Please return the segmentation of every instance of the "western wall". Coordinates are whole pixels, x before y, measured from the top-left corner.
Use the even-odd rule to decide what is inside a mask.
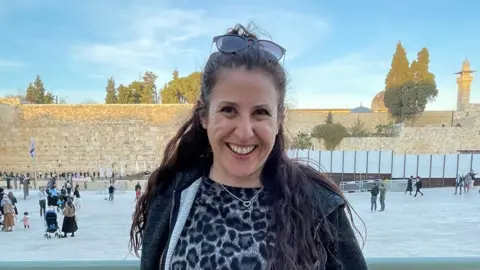
[[[141,105],[135,104],[95,105],[41,105],[21,104],[19,100],[2,98],[0,102],[0,168],[5,171],[32,172],[32,161],[29,155],[31,138],[35,136],[36,146],[36,160],[37,171],[98,171],[99,167],[120,171],[121,166],[126,174],[141,169],[153,170],[160,161],[164,147],[175,131],[184,120],[191,109],[191,105],[175,104],[161,104]],[[480,114],[480,104],[470,104],[459,111],[426,112],[417,120],[417,126],[402,128],[397,137],[369,137],[345,138],[337,150],[392,150],[399,153],[456,153],[463,150],[479,150]],[[323,123],[328,112],[324,110],[312,110],[292,109],[287,112],[286,127],[289,136],[293,136],[300,131],[310,132],[313,126]],[[365,123],[365,128],[372,130],[378,125],[387,124],[390,120],[386,112],[355,113],[346,111],[333,111],[335,121],[349,127],[358,119]],[[455,123],[461,123],[462,127],[455,127]],[[316,149],[321,150],[322,146],[317,144]]]
[[[0,98],[0,170],[23,173],[31,172],[33,163],[29,155],[31,137],[35,137],[36,147],[35,165],[38,171],[79,172],[92,172],[102,168],[110,168],[116,172],[132,173],[141,170],[153,170],[160,162],[165,145],[188,115],[192,105],[178,104],[90,104],[74,105],[58,104],[44,105],[22,104],[19,99]],[[400,128],[395,137],[348,137],[343,140],[336,150],[392,150],[398,153],[421,154],[448,154],[462,152],[480,152],[480,104],[470,104],[470,87],[473,80],[473,71],[468,60],[465,60],[456,80],[458,86],[457,111],[426,111],[416,120],[413,126]],[[380,91],[372,100],[371,109],[362,106],[352,109],[288,109],[285,125],[288,137],[292,138],[300,131],[310,133],[313,127],[324,122],[328,113],[332,111],[334,120],[349,128],[358,120],[362,121],[367,131],[374,131],[377,126],[390,124],[391,120],[384,105],[384,91]],[[323,145],[315,143],[315,150],[323,150]]]

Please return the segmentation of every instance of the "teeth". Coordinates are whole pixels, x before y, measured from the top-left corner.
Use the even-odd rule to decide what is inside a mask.
[[[231,150],[238,154],[242,154],[244,155],[248,154],[254,150],[255,146],[242,147],[237,145],[232,144],[228,144]]]

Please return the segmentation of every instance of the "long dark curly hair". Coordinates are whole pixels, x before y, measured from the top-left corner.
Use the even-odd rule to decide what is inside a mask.
[[[304,199],[312,192],[308,189],[310,181],[315,181],[344,198],[338,186],[314,169],[292,160],[286,155],[284,127],[281,122],[274,145],[262,171],[261,181],[265,187],[275,198],[273,209],[273,221],[276,228],[276,237],[274,249],[269,251],[269,264],[271,269],[300,269],[317,264],[325,265],[327,254],[326,245],[314,239],[315,232],[319,231],[323,234],[334,235],[334,228],[330,228],[328,222],[319,223],[317,215],[311,210],[315,207],[311,201]],[[201,126],[201,117],[205,115],[208,110],[210,94],[217,81],[219,71],[225,68],[244,67],[248,70],[260,69],[271,75],[278,92],[278,115],[284,115],[284,108],[287,80],[286,72],[278,61],[274,61],[261,50],[249,47],[235,54],[225,54],[218,52],[211,54],[202,73],[201,94],[198,102],[194,107],[188,119],[179,129],[176,134],[167,144],[161,164],[150,176],[144,193],[139,200],[134,213],[130,234],[130,247],[138,257],[142,244],[142,239],[150,205],[158,191],[172,184],[177,172],[193,169],[203,166],[207,169],[212,165],[213,159],[210,149],[206,130]],[[256,37],[241,25],[237,25],[227,33],[251,37]],[[349,205],[347,205],[348,214],[352,217]]]

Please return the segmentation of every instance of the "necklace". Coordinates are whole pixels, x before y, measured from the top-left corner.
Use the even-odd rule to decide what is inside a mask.
[[[249,200],[243,200],[235,195],[231,192],[222,184],[220,184],[224,190],[230,194],[233,197],[242,202],[245,207],[249,208],[251,205],[253,200],[258,197],[259,193],[263,191],[264,187],[263,187]]]

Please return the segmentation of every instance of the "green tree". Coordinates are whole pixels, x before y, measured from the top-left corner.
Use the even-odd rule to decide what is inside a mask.
[[[141,98],[142,103],[159,103],[159,99],[157,90],[155,82],[158,77],[156,74],[150,71],[146,71],[148,72],[145,72],[142,78],[143,78],[144,89],[144,93]],[[149,102],[148,96],[152,96],[152,100]]]
[[[133,103],[140,104],[138,103],[142,103],[142,97],[144,93],[144,86],[142,82],[138,81],[133,81],[128,87],[130,90],[131,95],[132,93],[133,99]],[[149,103],[151,103],[150,101]],[[151,96],[150,97],[151,99]]]
[[[401,106],[401,93],[398,92],[398,87],[400,87],[409,80],[410,72],[410,65],[407,57],[405,48],[402,45],[400,41],[396,45],[396,50],[392,58],[391,67],[386,77],[385,82],[385,86],[384,103],[387,109],[392,113],[398,111]]]
[[[52,104],[56,103],[56,99],[54,95],[50,92],[46,92],[45,96],[44,97],[44,104]]]
[[[424,111],[428,103],[434,101],[438,94],[438,90],[436,86],[435,78],[434,74],[429,71],[430,56],[427,48],[423,48],[417,55],[417,59],[413,61],[409,68],[407,80],[401,84],[394,85],[386,89],[385,94],[385,103],[390,112],[395,118],[397,122],[402,122],[410,119],[412,125]]]
[[[121,84],[120,84],[117,91],[117,103],[120,104],[130,104],[134,103],[135,99],[134,94],[132,91],[132,89]]]
[[[311,136],[321,142],[323,141],[323,143],[326,149],[331,151],[335,149],[348,134],[347,129],[342,125],[338,123],[333,123],[333,117],[330,112],[326,119],[325,124],[317,125],[313,128]]]
[[[401,93],[401,106],[399,110],[397,110],[398,114],[394,115],[394,116],[401,121],[408,120],[411,122],[412,126],[418,118],[425,110],[426,106],[429,102],[433,101],[438,94],[438,91],[435,84],[422,82],[416,83],[411,81],[407,83],[400,87],[397,91]]]
[[[51,104],[55,102],[55,97],[52,92],[47,92],[44,86],[44,84],[39,75],[37,75],[36,78],[33,83],[29,83],[29,85],[26,90],[25,97],[28,102],[38,104]]]
[[[354,123],[349,129],[349,135],[352,137],[366,137],[368,134],[365,129],[364,126],[364,122],[360,120],[359,116]]]
[[[108,104],[113,104],[117,103],[117,91],[115,85],[115,79],[114,81],[113,77],[110,77],[107,82],[106,91],[105,103]]]
[[[38,104],[42,104],[46,103],[44,102],[46,91],[44,84],[39,75],[37,75],[35,81],[33,82],[33,86],[35,90],[34,93],[35,100],[36,100]]]
[[[37,103],[36,96],[36,90],[31,82],[29,85],[26,90],[26,94],[25,96],[27,101],[31,103]]]
[[[331,111],[330,111],[327,115],[325,122],[325,123],[329,124],[333,124],[333,115]]]
[[[165,85],[163,89],[160,90],[161,99],[163,104],[174,103],[194,103],[198,98],[200,93],[200,89],[201,73],[197,72],[192,73],[186,77],[179,77],[178,70],[174,70],[172,80]]]
[[[410,64],[408,60],[406,50],[402,45],[400,41],[397,44],[395,53],[394,53],[391,64],[391,67],[386,77],[385,82],[385,89],[387,90],[393,87],[401,85],[408,81]]]
[[[313,144],[311,136],[306,132],[298,132],[296,136],[293,138],[293,142],[292,144],[293,148],[298,149],[304,150],[305,149],[311,149],[313,146]]]
[[[427,48],[423,48],[417,55],[417,59],[412,62],[409,70],[410,76],[409,76],[411,81],[419,83],[431,84],[435,84],[435,75],[429,71],[430,56],[429,52]]]

